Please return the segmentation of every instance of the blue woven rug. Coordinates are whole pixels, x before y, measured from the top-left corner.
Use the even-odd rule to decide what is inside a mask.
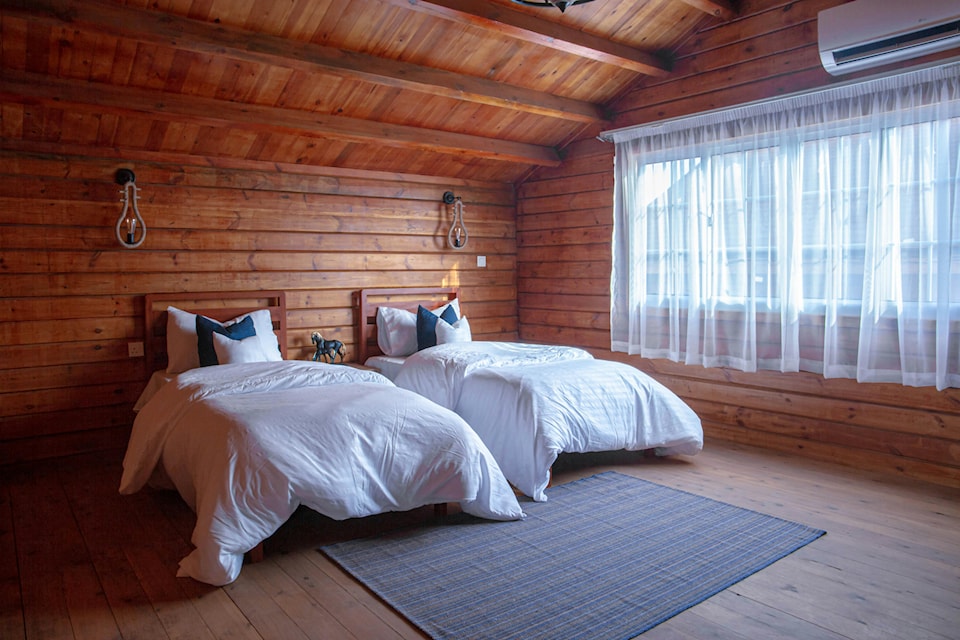
[[[550,488],[546,503],[523,502],[526,520],[503,523],[486,521],[462,514],[449,517],[443,524],[324,546],[322,551],[427,634],[436,639],[622,639],[634,637],[815,540],[826,532],[611,471]]]

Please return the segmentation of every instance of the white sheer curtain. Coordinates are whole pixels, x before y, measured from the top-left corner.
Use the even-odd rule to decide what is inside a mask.
[[[616,146],[611,325],[613,350],[707,366],[818,372],[825,376],[943,388],[960,386],[960,67],[954,64],[610,134]]]

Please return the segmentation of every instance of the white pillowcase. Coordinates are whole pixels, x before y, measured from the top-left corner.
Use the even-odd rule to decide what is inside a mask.
[[[212,334],[214,348],[219,364],[246,363],[268,361],[263,351],[261,342],[259,338],[259,334],[238,340],[216,333]]]
[[[462,316],[457,322],[452,325],[445,322],[438,322],[436,327],[437,341],[437,345],[441,344],[472,341],[472,336],[470,326],[466,316]]]
[[[200,367],[196,328],[196,315],[168,305],[167,334],[167,348],[168,360],[167,373],[176,374]],[[274,332],[269,310],[263,309],[238,316],[222,324],[226,327],[241,321],[248,315],[252,317],[257,340],[259,342],[262,356],[261,360],[270,361],[278,361],[282,360],[277,337]]]
[[[269,310],[265,309],[261,309],[250,313],[241,315],[222,324],[228,326],[241,321],[248,315],[252,317],[254,325],[256,336],[259,340],[265,361],[282,361],[282,355],[280,350],[278,337],[274,331],[273,324]]]
[[[406,310],[388,307],[379,307],[377,315],[378,345],[383,354],[389,356],[407,356],[417,351],[416,314]]]
[[[455,312],[457,317],[460,318],[461,314],[461,311],[459,303],[459,299],[453,299],[452,301],[443,305],[432,310],[432,313],[440,317],[447,308],[448,307],[452,307]]]
[[[168,305],[167,312],[167,348],[168,360],[167,373],[176,374],[200,367],[198,351],[196,327],[196,314],[186,312]]]
[[[417,329],[417,316],[415,312],[389,307],[378,307],[377,317],[378,345],[382,353],[387,356],[400,357],[411,355],[418,350]],[[439,317],[451,305],[459,318],[460,316],[460,308],[458,298],[430,311]]]

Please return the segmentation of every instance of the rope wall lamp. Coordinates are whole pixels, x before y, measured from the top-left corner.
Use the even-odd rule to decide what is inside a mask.
[[[563,13],[568,6],[573,6],[587,3],[593,0],[573,0],[569,1],[557,0],[513,0],[515,3],[535,7],[556,7]]]
[[[448,191],[443,194],[443,202],[448,205],[453,205],[453,220],[447,237],[449,246],[456,250],[461,250],[466,246],[469,236],[468,232],[463,220],[463,213],[464,209],[461,197],[454,195],[452,191]]]
[[[138,208],[138,188],[135,183],[135,173],[129,169],[118,169],[115,175],[115,182],[122,186],[121,192],[122,211],[117,221],[115,229],[117,239],[124,248],[136,248],[143,244],[147,231],[146,226]]]

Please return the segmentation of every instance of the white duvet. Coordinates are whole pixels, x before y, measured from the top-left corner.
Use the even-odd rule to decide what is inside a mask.
[[[120,493],[135,493],[151,480],[172,483],[198,516],[192,539],[195,550],[181,561],[178,574],[216,585],[231,583],[240,573],[243,555],[278,529],[301,504],[337,520],[448,502],[459,502],[465,512],[499,521],[524,517],[521,508],[494,458],[461,417],[411,392],[398,388],[378,373],[322,363],[287,361],[222,365],[191,370],[174,377],[143,406],[135,421],[124,460]]]
[[[654,449],[658,455],[694,455],[702,449],[703,435],[700,419],[681,399],[663,385],[633,367],[617,362],[593,359],[587,351],[568,347],[492,342],[442,344],[416,353],[407,358],[395,380],[396,385],[416,392],[456,412],[471,425],[492,452],[510,483],[535,500],[545,501],[551,467],[560,453]]]

